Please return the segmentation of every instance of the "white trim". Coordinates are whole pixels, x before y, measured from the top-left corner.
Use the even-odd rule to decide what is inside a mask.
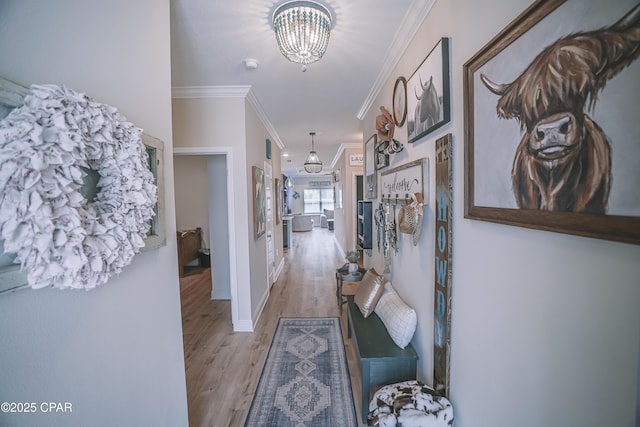
[[[363,143],[342,143],[339,147],[331,163],[331,169],[334,169],[338,160],[344,151],[349,148],[363,148]]]
[[[357,115],[358,120],[363,120],[377,97],[390,77],[395,67],[413,39],[435,3],[435,0],[414,0],[410,6],[394,37],[392,44],[384,57],[387,58],[381,69],[371,90]]]
[[[274,276],[274,282],[276,282],[278,280],[279,276],[283,269],[285,264],[285,262],[284,258],[281,258],[281,260],[277,268],[276,269]]]
[[[234,171],[233,152],[232,147],[224,146],[213,146],[209,147],[174,147],[172,155],[226,155],[227,185],[228,228],[229,236],[235,236],[240,234],[236,232],[237,225],[235,221],[234,189],[233,182]],[[229,238],[229,258],[230,278],[231,306],[232,321],[233,327],[235,332],[249,331],[253,331],[250,318],[249,320],[240,320],[238,317],[239,306],[238,295],[238,275],[237,250],[235,239]]]
[[[271,289],[267,288],[261,299],[258,310],[257,315],[254,316],[254,319],[251,332],[253,332],[262,313],[270,295],[270,290]]]
[[[353,232],[348,238],[350,245],[349,247],[354,248],[358,247],[358,243],[356,238],[357,230],[357,176],[362,176],[363,184],[363,197],[364,195],[364,171],[360,172],[352,171],[352,193],[353,197],[352,204],[352,209],[354,209],[353,215],[351,215],[352,227]]]
[[[220,155],[222,154],[227,155],[231,155],[232,151],[232,147],[228,146],[222,146],[200,147],[177,147],[173,146],[173,155]]]
[[[245,320],[241,321],[233,322],[233,331],[236,332],[252,332],[254,331],[253,326],[250,320]]]
[[[246,98],[248,93],[251,89],[251,86],[247,85],[238,85],[234,86],[196,86],[172,87],[172,99],[207,98]]]
[[[172,99],[179,99],[204,98],[243,98],[247,101],[259,118],[271,136],[275,144],[281,149],[285,148],[284,144],[275,128],[270,121],[251,86],[247,85],[238,85],[234,86],[196,86],[172,87]]]
[[[266,285],[270,289],[275,282],[275,245],[274,241],[275,237],[275,229],[273,216],[275,203],[273,201],[275,192],[273,189],[273,168],[270,162],[264,161],[264,178],[266,225],[266,237],[265,241],[267,276],[267,281]]]
[[[249,104],[253,109],[271,136],[272,136],[273,140],[282,151],[285,147],[279,135],[274,127],[268,118],[263,108],[253,90],[250,88],[247,94],[246,99]]]

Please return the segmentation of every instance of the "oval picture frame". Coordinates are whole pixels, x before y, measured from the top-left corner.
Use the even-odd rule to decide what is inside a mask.
[[[401,76],[397,78],[394,86],[392,103],[393,117],[396,126],[401,127],[405,122],[407,114],[407,82],[405,78]]]

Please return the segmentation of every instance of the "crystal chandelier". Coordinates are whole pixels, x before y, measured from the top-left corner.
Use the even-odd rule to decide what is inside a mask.
[[[273,15],[273,24],[277,40],[281,53],[290,61],[302,64],[302,70],[306,72],[306,66],[320,59],[325,52],[329,41],[331,22],[331,15],[328,9],[320,4],[310,1],[291,1],[278,6]]]
[[[315,132],[309,132],[312,138],[312,149],[309,154],[304,164],[304,168],[306,172],[311,173],[317,173],[321,172],[323,165],[316,152],[314,148],[314,138]]]

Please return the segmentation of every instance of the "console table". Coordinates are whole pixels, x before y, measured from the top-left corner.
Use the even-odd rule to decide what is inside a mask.
[[[350,278],[349,276],[348,268],[349,264],[345,263],[344,265],[336,269],[336,292],[337,302],[342,314],[342,305],[346,303],[343,299],[343,288],[344,282],[357,282],[361,281],[366,269],[359,267],[358,271],[359,275],[359,278]]]

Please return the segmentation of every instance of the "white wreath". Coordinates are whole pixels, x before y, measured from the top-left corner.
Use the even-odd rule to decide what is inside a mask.
[[[16,260],[27,273],[28,285],[35,289],[52,285],[57,288],[93,288],[106,282],[111,275],[119,273],[143,246],[157,199],[157,188],[148,165],[148,156],[141,138],[141,130],[128,121],[113,107],[95,102],[86,96],[62,86],[50,85],[32,85],[23,106],[14,109],[0,124],[0,238],[4,239],[4,252],[16,255]],[[87,168],[99,173],[96,197],[90,202],[80,193]]]

